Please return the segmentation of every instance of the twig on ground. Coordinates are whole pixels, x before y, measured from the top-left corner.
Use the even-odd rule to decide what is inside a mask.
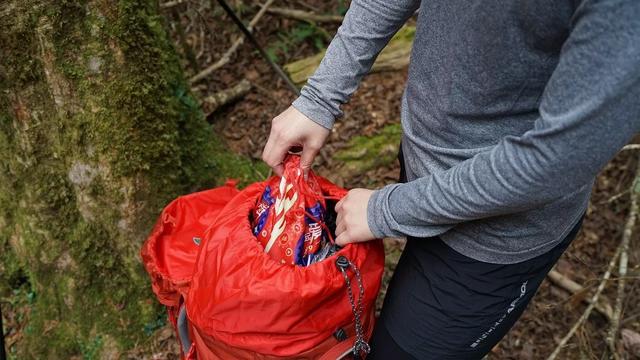
[[[626,324],[638,318],[640,318],[640,312],[635,314],[634,314],[622,320],[620,324],[621,326]]]
[[[273,14],[281,15],[285,17],[297,20],[314,22],[321,23],[341,23],[343,20],[343,16],[337,15],[326,15],[300,10],[291,9],[275,7],[273,7],[266,11]]]
[[[273,92],[257,83],[252,84],[255,88],[257,90],[261,93],[267,98],[274,102],[274,103],[278,104],[282,102],[286,102],[287,100],[282,98],[282,97],[279,98],[273,95]]]
[[[551,270],[547,276],[552,283],[566,290],[572,294],[577,294],[586,291],[584,287],[561,273],[556,270]],[[610,321],[611,320],[613,311],[611,305],[603,299],[602,299],[595,305],[595,309],[599,312],[604,316]],[[584,298],[583,301],[589,304],[591,299],[587,298]]]
[[[189,0],[173,0],[175,1],[170,1],[163,3],[160,4],[160,7],[166,9],[166,8],[170,8],[187,2]]]
[[[202,101],[210,106],[210,112],[215,112],[219,108],[227,104],[237,100],[243,96],[248,93],[251,88],[251,83],[246,79],[242,79],[239,83],[232,87],[218,92],[208,96]]]
[[[307,3],[308,2],[301,0],[296,1],[297,4],[310,10],[316,12],[320,12],[320,9],[315,6],[312,5]]]
[[[582,315],[560,342],[555,349],[547,359],[548,360],[554,360],[560,352],[582,324],[589,316],[595,307],[601,294],[611,275],[611,273],[620,255],[622,247],[620,243],[614,255],[611,259],[604,275],[595,293],[591,299],[589,305]]]
[[[616,201],[621,198],[625,195],[631,190],[629,189],[626,190],[615,195],[609,198],[608,200],[600,202],[599,205],[602,204],[608,204]]]
[[[174,20],[173,23],[175,27],[176,31],[178,35],[179,42],[188,61],[190,66],[194,72],[199,72],[199,66],[193,48],[189,45],[187,41],[184,27],[182,25],[180,12],[175,8],[171,10],[171,14]]]
[[[199,31],[198,44],[194,44],[194,48],[199,45],[199,50],[197,56],[196,54],[196,59],[200,59],[203,55],[205,51],[205,42],[206,36],[205,32],[209,32],[213,36],[214,33],[211,30],[205,18],[199,8],[194,8],[193,10],[196,15],[200,21]]]
[[[231,59],[231,57],[244,42],[245,36],[240,36],[232,45],[222,56],[219,60],[212,64],[207,67],[195,75],[190,79],[190,83],[194,83],[203,79],[215,71],[228,63]],[[252,32],[253,29],[274,1],[275,0],[267,0],[266,2],[256,14],[250,22],[247,28]]]
[[[639,192],[635,190],[640,181],[640,163],[636,171],[636,177],[632,185],[631,194],[632,205],[626,222],[622,239],[609,263],[606,271],[595,293],[591,299],[589,305],[582,315],[556,347],[547,360],[554,360],[563,348],[582,324],[586,321],[598,302],[598,300],[608,281],[619,257],[624,253],[626,258],[631,235],[637,219],[638,209],[638,198]],[[616,311],[621,311],[621,305],[622,297],[620,293],[624,288],[621,289],[619,284],[618,290],[618,296],[612,318],[611,327],[615,326],[616,332],[619,325],[620,312],[616,316]],[[624,259],[624,269],[621,261],[620,270],[624,270],[625,274],[620,276],[626,275],[626,265],[628,260]],[[615,336],[613,336],[614,345],[612,351],[612,356],[617,356],[615,349]],[[625,282],[621,279],[619,283]]]
[[[624,146],[621,150],[621,151],[636,150],[640,150],[640,144],[631,144]]]
[[[198,59],[202,57],[205,51],[204,41],[205,35],[205,31],[206,30],[202,29],[200,31],[200,38],[199,36],[200,42],[199,40],[200,49],[198,52],[197,56],[196,54],[196,59]]]
[[[624,293],[625,283],[628,267],[628,250],[638,214],[638,197],[639,195],[637,190],[640,185],[640,161],[638,161],[635,178],[630,190],[631,203],[628,217],[624,228],[618,272],[618,282],[617,295],[612,318],[607,336],[607,343],[613,357],[619,358],[616,348],[616,339],[620,323]]]

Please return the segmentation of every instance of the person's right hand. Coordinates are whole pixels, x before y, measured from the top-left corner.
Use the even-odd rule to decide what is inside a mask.
[[[302,147],[302,151],[300,165],[306,177],[306,175],[320,149],[324,144],[331,131],[318,124],[313,121],[292,106],[289,108],[273,119],[269,137],[263,151],[262,158],[273,170],[278,176],[282,176],[284,159],[288,152],[293,147]]]

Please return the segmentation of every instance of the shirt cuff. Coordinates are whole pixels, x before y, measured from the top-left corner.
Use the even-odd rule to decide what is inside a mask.
[[[292,106],[316,123],[320,125],[329,130],[331,130],[335,121],[335,116],[331,112],[316,101],[310,98],[306,95],[302,93],[292,104]]]
[[[370,230],[376,238],[393,237],[403,237],[405,235],[396,230],[398,228],[397,223],[391,215],[389,201],[391,193],[402,184],[390,184],[378,190],[374,191],[368,202],[367,209],[367,222]]]

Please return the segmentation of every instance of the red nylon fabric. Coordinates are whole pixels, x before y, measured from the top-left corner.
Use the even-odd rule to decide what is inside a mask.
[[[339,342],[332,336],[328,337],[315,347],[303,353],[287,356],[266,355],[248,350],[234,347],[215,340],[208,336],[200,334],[194,327],[192,337],[194,341],[193,345],[189,353],[193,357],[186,356],[187,360],[199,359],[202,360],[222,360],[235,359],[268,360],[306,360],[310,359],[319,360],[332,360],[341,359],[343,354],[352,348],[355,340],[355,336],[353,326],[343,329],[349,338]],[[365,317],[370,321],[365,326],[364,330],[367,340],[371,335],[375,320],[372,313],[370,317]],[[348,355],[347,359],[352,358]]]
[[[229,345],[267,355],[292,356],[305,352],[319,344],[336,330],[353,322],[353,314],[347,298],[345,283],[343,276],[335,265],[335,259],[340,255],[345,256],[360,269],[365,291],[363,302],[365,306],[364,314],[369,314],[378,293],[384,265],[384,253],[380,240],[354,245],[348,245],[330,258],[307,267],[295,266],[283,266],[266,254],[251,232],[248,215],[265,188],[265,183],[256,183],[243,190],[222,210],[215,223],[205,235],[205,243],[198,258],[191,287],[186,300],[187,315],[194,327],[211,338]],[[342,197],[346,194],[344,190],[324,180],[320,184],[325,195]],[[354,294],[358,293],[353,280]]]
[[[344,342],[339,343],[331,336],[338,328],[351,329],[353,324],[353,314],[348,300],[344,278],[334,263],[339,255],[345,256],[360,269],[365,290],[364,297],[363,325],[367,339],[374,323],[373,311],[384,267],[384,251],[380,240],[345,247],[333,256],[307,267],[282,265],[264,252],[262,246],[252,234],[249,216],[267,183],[273,179],[256,183],[239,192],[232,184],[178,198],[165,209],[141,251],[144,264],[152,279],[152,287],[160,302],[167,306],[173,323],[181,301],[185,301],[193,345],[186,357],[192,359],[221,359],[220,353],[234,354],[237,359],[262,359],[281,358],[318,359],[331,348],[344,347]],[[325,196],[342,198],[347,191],[318,176],[318,182]],[[354,274],[349,271],[353,294],[359,296]],[[200,247],[193,242],[193,237],[201,237]]]
[[[152,288],[158,299],[164,306],[179,307],[181,296],[185,295],[193,274],[193,267],[200,247],[192,241],[194,237],[203,238],[206,229],[211,225],[224,206],[239,192],[236,188],[234,181],[228,181],[224,186],[179,197],[170,203],[162,212],[151,233],[140,250],[143,263],[152,280]]]

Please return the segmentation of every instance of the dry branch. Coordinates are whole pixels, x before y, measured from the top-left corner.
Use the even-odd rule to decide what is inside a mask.
[[[228,63],[233,55],[237,50],[244,42],[245,37],[241,35],[232,45],[222,56],[218,61],[210,65],[201,71],[190,79],[190,83],[194,83],[203,79],[215,71]],[[252,31],[253,29],[265,13],[270,6],[275,0],[267,0],[267,1],[253,18],[247,27],[249,31]]]
[[[593,310],[598,301],[599,297],[604,289],[611,275],[613,269],[621,252],[622,247],[620,243],[616,251],[616,252],[610,261],[607,269],[595,293],[591,299],[588,307],[557,346],[555,349],[547,359],[548,360],[554,360],[584,321],[586,321]]]
[[[640,150],[640,144],[631,144],[624,146],[622,149],[622,151],[631,150]]]
[[[249,81],[243,78],[239,83],[232,87],[228,89],[223,90],[211,95],[207,97],[202,101],[210,106],[210,112],[214,112],[220,107],[235,101],[245,95],[251,89],[251,85]]]
[[[175,27],[176,33],[178,34],[179,42],[188,61],[193,71],[199,71],[199,66],[194,52],[192,47],[187,43],[184,27],[182,26],[180,13],[174,8],[170,10],[174,20],[173,22]]]
[[[638,208],[638,197],[640,193],[637,189],[640,183],[640,161],[639,163],[631,191],[631,208],[626,222],[622,239],[609,263],[606,271],[595,293],[591,299],[589,305],[582,315],[566,335],[561,341],[547,360],[554,360],[560,352],[577,330],[588,318],[590,314],[595,307],[602,292],[611,275],[611,273],[618,259],[621,258],[619,269],[620,275],[616,304],[613,311],[609,333],[607,337],[607,342],[612,353],[611,356],[618,357],[615,348],[615,337],[620,321],[620,317],[624,288],[624,275],[626,277],[628,257],[627,253],[631,236],[637,220]]]
[[[607,201],[601,202],[601,204],[604,203],[611,203],[616,201],[622,197],[630,191],[629,189],[626,190],[609,198]]]
[[[624,291],[628,266],[628,251],[632,235],[636,222],[639,208],[638,203],[638,199],[639,193],[637,189],[640,185],[640,161],[638,161],[635,178],[630,191],[631,205],[628,218],[624,229],[618,273],[618,284],[616,302],[614,307],[612,320],[610,326],[607,337],[607,343],[613,357],[618,358],[616,347],[616,338],[620,324],[620,320],[622,309],[622,305],[624,297]]]
[[[163,3],[160,4],[160,7],[163,8],[170,8],[187,2],[189,0],[173,0],[175,1],[170,1]]]
[[[313,22],[322,23],[341,23],[343,19],[343,16],[337,15],[323,15],[305,11],[299,10],[274,7],[268,9],[267,12],[278,15],[297,20]]]
[[[370,72],[377,72],[404,69],[409,63],[409,58],[416,27],[405,25],[391,40],[387,46],[385,47],[377,58]],[[302,84],[314,73],[324,56],[325,52],[323,51],[315,55],[288,64],[284,66],[285,70],[296,84]]]
[[[577,294],[581,293],[586,290],[583,286],[576,282],[559,272],[555,270],[551,270],[547,276],[552,283],[566,290],[572,294]],[[612,320],[613,311],[611,306],[606,300],[602,299],[595,305],[595,309],[607,318],[607,320]],[[585,298],[582,300],[589,304],[591,299]]]

